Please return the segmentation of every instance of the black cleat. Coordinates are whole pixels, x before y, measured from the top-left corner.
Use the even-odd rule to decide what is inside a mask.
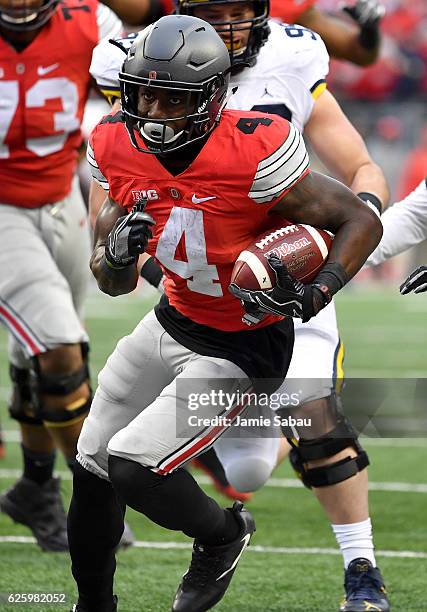
[[[0,511],[8,515],[13,521],[24,525],[30,528],[39,546],[45,551],[58,552],[68,551],[67,521],[60,493],[60,478],[52,478],[42,485],[36,483],[22,476],[13,486],[0,496]]]
[[[72,610],[71,608],[70,612],[117,612],[118,608],[117,607],[118,600],[117,596],[113,596],[113,599],[111,603],[111,608],[110,606],[106,607],[104,605],[101,610],[101,608],[97,608],[92,610],[89,608],[85,607],[78,603],[73,605]]]
[[[239,535],[233,542],[220,546],[204,546],[195,541],[193,547],[193,551],[191,563],[178,588],[172,607],[172,612],[203,612],[210,609],[222,599],[229,585],[241,555],[249,544],[251,537],[255,530],[255,523],[252,516],[239,501],[234,503],[232,510],[241,527]]]
[[[381,573],[378,568],[374,568],[372,564],[369,560],[362,558],[357,558],[352,561],[345,572],[345,582],[344,584],[346,596],[340,607],[340,612],[389,612],[390,606]]]

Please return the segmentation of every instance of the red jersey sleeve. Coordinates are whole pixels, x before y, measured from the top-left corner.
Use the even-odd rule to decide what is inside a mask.
[[[309,158],[302,135],[292,124],[284,120],[275,121],[274,139],[264,140],[264,146],[248,196],[258,204],[274,206],[276,202],[294,187],[309,171]]]
[[[98,151],[99,147],[103,150],[102,138],[103,132],[99,130],[97,125],[90,135],[87,147],[86,156],[91,172],[92,176],[103,188],[107,192],[109,192],[109,183],[98,163],[97,156],[102,160],[102,154]],[[95,139],[98,145],[99,146],[95,147]]]
[[[298,18],[308,9],[316,4],[316,0],[271,0],[271,9],[270,13],[273,18],[279,19],[285,23],[298,23]]]

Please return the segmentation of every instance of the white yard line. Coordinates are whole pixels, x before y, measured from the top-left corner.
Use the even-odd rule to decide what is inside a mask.
[[[373,438],[361,436],[360,440],[364,446],[381,447],[387,447],[394,448],[398,447],[409,448],[427,448],[427,438]],[[19,430],[2,430],[2,436],[5,441],[11,443],[20,443],[21,440]],[[0,399],[2,394],[2,389],[0,386]]]
[[[301,547],[277,547],[257,545],[252,545],[247,550],[254,553],[273,554],[294,554],[331,555],[338,556],[342,553],[337,549],[333,548]],[[136,541],[133,546],[137,548],[164,550],[189,550],[193,547],[191,543],[166,542],[145,541]],[[379,550],[375,553],[379,556],[393,558],[406,558],[427,559],[427,552]],[[35,543],[35,539],[28,536],[0,536],[0,544],[7,543],[31,544]]]
[[[427,484],[408,483],[396,482],[369,482],[369,489],[372,491],[402,492],[415,493],[427,493]],[[264,486],[272,488],[301,489],[303,486],[299,479],[274,478],[270,478]],[[13,478],[17,478],[21,476],[23,470],[17,469],[6,469],[0,469],[0,479]],[[71,480],[71,474],[68,470],[55,473],[64,480]],[[197,475],[197,479],[200,484],[211,484],[211,480],[207,476]]]

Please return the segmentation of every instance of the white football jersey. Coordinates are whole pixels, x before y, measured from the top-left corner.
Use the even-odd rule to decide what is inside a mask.
[[[278,114],[292,122],[302,132],[313,110],[315,100],[324,90],[326,86],[325,80],[329,70],[329,57],[325,46],[319,35],[299,25],[280,24],[270,19],[271,33],[266,43],[261,49],[255,66],[245,69],[231,78],[231,87],[239,86],[237,91],[228,101],[228,108],[254,110]]]
[[[98,87],[111,104],[115,98],[120,98],[120,88],[118,76],[128,51],[139,33],[131,33],[124,37],[114,39],[122,48],[111,43],[107,40],[100,42],[94,49],[90,69],[90,73],[96,82]]]
[[[315,100],[326,87],[325,81],[329,68],[329,57],[325,46],[319,35],[301,26],[280,24],[270,19],[271,33],[266,44],[261,48],[256,65],[245,69],[231,79],[230,90],[238,86],[237,92],[229,98],[228,108],[243,110],[256,110],[278,114],[291,121],[302,132],[311,114]],[[107,42],[103,42],[94,49],[90,71],[98,86],[108,99],[121,96],[118,80],[118,75],[126,55],[121,49]],[[138,34],[131,34],[117,41],[128,51]]]
[[[396,203],[388,208],[384,213],[381,218],[383,226],[383,235],[380,243],[367,260],[367,265],[377,265],[396,255],[401,253],[427,239],[427,179],[422,181],[414,191],[401,201]]]

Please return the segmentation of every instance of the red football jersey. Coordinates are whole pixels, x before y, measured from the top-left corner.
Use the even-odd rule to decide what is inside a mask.
[[[0,202],[31,208],[62,199],[69,193],[73,174],[76,166],[77,151],[81,143],[80,127],[90,82],[89,67],[93,48],[98,43],[97,0],[86,0],[80,3],[64,0],[59,5],[55,13],[30,45],[19,53],[0,36]]]
[[[284,194],[309,172],[309,160],[302,137],[293,125],[278,116],[244,111],[225,111],[218,127],[214,130],[198,156],[186,170],[176,176],[169,173],[155,155],[143,154],[132,147],[120,113],[105,117],[92,133],[88,149],[88,158],[94,176],[110,194],[111,198],[129,211],[143,198],[147,198],[146,210],[156,221],[148,250],[160,263],[166,275],[165,290],[170,302],[180,313],[198,323],[226,331],[235,331],[248,328],[242,321],[243,311],[240,302],[228,292],[233,266],[238,256],[259,233],[274,224],[269,212]],[[278,317],[266,317],[260,326],[274,322]]]
[[[316,0],[271,0],[271,16],[284,22],[285,23],[298,23],[298,19],[302,13],[304,13],[307,9],[316,4]]]

